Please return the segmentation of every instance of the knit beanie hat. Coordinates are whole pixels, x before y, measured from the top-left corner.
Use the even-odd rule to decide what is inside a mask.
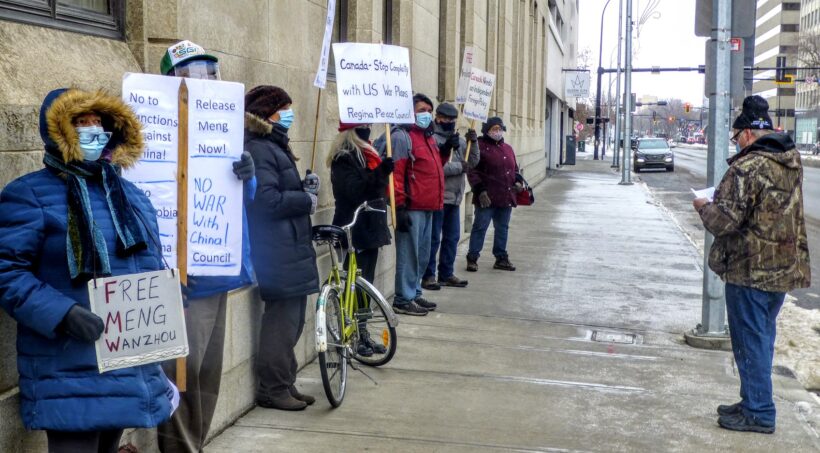
[[[733,123],[732,128],[737,130],[744,129],[764,129],[773,130],[773,125],[772,120],[768,114],[769,104],[765,99],[757,95],[745,97],[743,103],[742,110],[740,114]]]
[[[432,108],[434,104],[430,98],[424,94],[420,93],[416,93],[413,97],[413,101],[414,107],[416,103],[421,102],[427,103]]]
[[[498,117],[489,117],[486,123],[483,124],[481,130],[482,134],[486,134],[490,129],[496,125],[500,125],[503,131],[506,131],[506,127],[503,122],[502,118]]]
[[[284,89],[275,86],[265,85],[261,85],[253,88],[245,95],[245,111],[263,119],[267,119],[286,105],[292,103],[292,99]]]

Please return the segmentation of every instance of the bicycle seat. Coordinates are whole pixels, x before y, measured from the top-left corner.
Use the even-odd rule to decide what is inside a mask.
[[[344,249],[348,248],[347,236],[342,228],[334,225],[317,225],[312,227],[312,240],[318,242],[329,242],[337,244]]]

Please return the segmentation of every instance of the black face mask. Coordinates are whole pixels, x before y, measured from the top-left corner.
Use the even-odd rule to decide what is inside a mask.
[[[438,123],[439,126],[443,131],[448,132],[453,132],[455,129],[456,124],[455,122],[451,122],[449,123]]]
[[[371,129],[369,128],[355,128],[354,130],[357,136],[362,140],[368,143],[371,132]]]

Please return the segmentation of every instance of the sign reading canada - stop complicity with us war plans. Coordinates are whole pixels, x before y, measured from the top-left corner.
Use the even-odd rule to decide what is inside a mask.
[[[135,183],[151,200],[157,211],[163,255],[171,267],[176,267],[177,250],[178,140],[180,128],[187,128],[188,144],[188,213],[187,224],[188,274],[201,276],[238,275],[241,267],[243,185],[232,172],[232,163],[240,158],[243,148],[244,112],[244,86],[238,83],[184,78],[188,93],[188,124],[180,124],[178,115],[181,78],[143,74],[125,74],[123,86],[123,99],[134,109],[143,125],[145,144],[142,158],[135,167],[125,172],[126,178]]]
[[[95,343],[98,366],[100,372],[157,362],[188,355],[188,345],[183,310],[179,273],[175,270],[163,270],[145,273],[124,275],[95,279],[88,282],[89,300],[92,311],[104,320],[105,326],[103,334]]]
[[[410,124],[415,122],[408,48],[377,44],[347,43],[335,43],[333,47],[335,61],[340,120],[346,123],[377,123]]]

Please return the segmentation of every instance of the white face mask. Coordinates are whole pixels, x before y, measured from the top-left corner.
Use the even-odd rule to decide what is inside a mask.
[[[489,137],[496,141],[498,141],[502,140],[504,135],[504,131],[502,130],[499,130],[495,131],[490,131],[488,134]]]

